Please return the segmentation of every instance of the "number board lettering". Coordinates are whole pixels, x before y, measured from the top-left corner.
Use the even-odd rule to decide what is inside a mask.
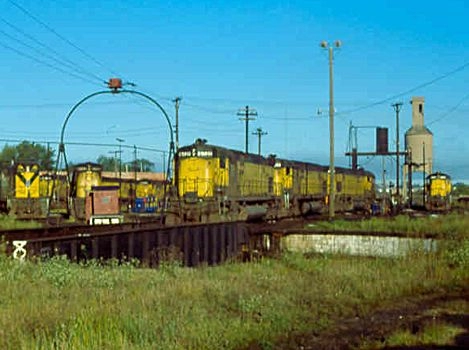
[[[213,151],[214,150],[199,150],[194,148],[191,150],[183,151],[179,151],[179,157],[183,158],[186,157],[193,157],[210,158],[214,156]]]

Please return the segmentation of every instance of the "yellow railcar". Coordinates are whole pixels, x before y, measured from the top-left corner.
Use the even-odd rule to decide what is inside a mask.
[[[39,166],[35,164],[30,166],[31,165],[25,165],[19,164],[17,167],[15,177],[15,198],[20,199],[35,198],[39,198]]]
[[[263,217],[269,219],[323,212],[327,207],[329,193],[328,184],[328,168],[315,164],[279,159],[273,156],[267,158],[207,144],[204,140],[197,140],[193,145],[179,148],[176,158],[176,172],[174,180],[179,200],[173,203],[174,214],[178,215],[181,221],[241,220]],[[374,198],[374,174],[360,170],[353,170],[342,168],[336,168],[337,203],[338,211],[357,210],[368,210]]]
[[[131,212],[138,213],[156,213],[160,206],[160,201],[164,195],[164,191],[163,187],[159,184],[152,182],[148,180],[142,180],[137,182],[135,192],[136,196],[134,204]]]
[[[448,175],[440,172],[436,172],[427,176],[426,180],[427,186],[426,202],[425,205],[427,210],[434,211],[447,211],[451,209],[451,196],[452,186],[451,177]]]
[[[42,196],[40,184],[40,175],[39,166],[35,164],[30,165],[18,164],[14,176],[13,194],[7,199],[7,206],[9,213],[14,215],[19,218],[39,218],[44,216],[47,211],[47,197]]]
[[[325,212],[329,203],[330,189],[330,183],[329,168],[321,165],[295,161],[284,161],[278,160],[276,162],[285,173],[291,174],[292,185],[287,198],[293,201],[292,210],[295,214],[298,210],[303,215],[310,213],[320,213]],[[374,174],[361,170],[353,170],[340,167],[335,167],[335,204],[336,210],[340,212],[353,211],[363,211],[368,212],[375,197],[374,186]]]
[[[101,185],[101,178],[102,166],[95,163],[88,162],[88,163],[79,164],[74,167],[72,173],[70,194],[72,205],[72,213],[78,220],[86,220],[86,199],[92,190],[92,187]]]
[[[104,172],[102,176],[101,186],[114,186],[119,188],[118,193],[119,194],[121,210],[125,212],[142,213],[155,213],[161,205],[165,196],[164,185],[163,179],[156,177],[154,173],[134,173],[124,172],[120,174],[113,172]]]
[[[93,186],[101,186],[101,178],[102,166],[98,164],[92,163],[83,163],[75,166],[73,170],[72,177],[72,197],[79,198],[85,198],[90,193]]]
[[[156,191],[155,186],[154,184],[146,180],[142,180],[142,181],[137,182],[136,189],[136,197],[139,198],[144,198],[148,197],[155,196]]]
[[[184,151],[180,152],[181,161],[179,164],[179,169],[180,179],[178,183],[178,191],[184,196],[188,198],[192,196],[201,198],[208,197],[213,197],[218,188],[223,188],[227,186],[229,180],[229,176],[226,170],[229,166],[229,160],[224,158],[213,158],[213,156],[209,157],[210,153],[201,151],[193,156],[186,157]]]

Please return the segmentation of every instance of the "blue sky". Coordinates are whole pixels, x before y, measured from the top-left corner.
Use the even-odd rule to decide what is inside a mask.
[[[83,97],[106,88],[102,82],[115,75],[137,85],[133,88],[155,98],[174,119],[173,97],[181,96],[180,117],[180,145],[187,145],[200,136],[213,144],[244,150],[245,129],[236,112],[247,104],[259,114],[250,124],[250,151],[257,152],[257,137],[251,134],[258,127],[269,133],[262,138],[262,153],[325,164],[329,161],[328,86],[328,54],[318,46],[322,40],[333,41],[340,39],[343,45],[334,58],[336,165],[346,166],[350,163],[344,155],[348,146],[349,125],[388,127],[391,149],[395,141],[395,115],[390,103],[404,101],[400,125],[401,145],[411,122],[411,96],[425,96],[425,121],[434,134],[434,169],[447,172],[457,179],[469,179],[469,142],[467,137],[469,109],[469,6],[465,0],[433,1],[261,1],[126,1],[5,0],[0,5],[0,48],[1,54],[0,83],[0,139],[49,142],[55,149],[63,122],[71,107]],[[164,150],[168,148],[168,127],[163,115],[144,100],[126,95],[104,95],[92,99],[74,113],[66,129],[66,142],[108,145],[67,146],[67,158],[75,162],[94,160],[101,154],[112,156],[118,148],[116,138],[124,139],[123,161],[132,160],[133,146]],[[360,129],[358,135],[359,151],[374,151],[374,130]],[[360,158],[359,163],[377,173],[381,170],[381,158]],[[161,152],[139,150],[139,155],[161,164]],[[385,161],[388,175],[394,176],[395,162],[390,158]]]

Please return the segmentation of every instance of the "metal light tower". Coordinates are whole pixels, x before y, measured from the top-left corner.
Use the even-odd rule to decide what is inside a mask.
[[[180,103],[182,99],[182,97],[177,97],[171,101],[175,103],[175,143],[176,151],[178,150],[179,146],[179,111]]]
[[[333,220],[335,213],[335,178],[334,155],[334,111],[333,88],[333,55],[334,49],[338,49],[341,45],[341,41],[336,40],[333,45],[329,45],[326,41],[322,41],[320,45],[323,48],[328,50],[329,58],[329,121],[330,143],[330,161],[329,170],[330,178],[329,201],[329,218]]]

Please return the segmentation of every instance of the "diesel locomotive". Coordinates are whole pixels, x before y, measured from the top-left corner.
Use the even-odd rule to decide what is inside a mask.
[[[116,194],[119,198],[118,214],[125,212],[136,214],[164,214],[165,221],[169,224],[189,222],[214,222],[262,219],[271,221],[284,218],[326,213],[328,209],[330,183],[329,168],[318,164],[284,159],[272,155],[264,157],[209,144],[204,140],[198,139],[193,144],[179,148],[174,159],[174,172],[170,190],[164,189],[167,184],[161,174],[127,173],[103,172],[100,164],[90,163],[78,164],[73,169],[69,184],[65,172],[57,174],[40,170],[36,164],[27,165],[18,164],[10,179],[10,190],[6,191],[8,212],[19,218],[44,218],[55,208],[64,207],[67,200],[72,215],[79,221],[87,220],[87,199],[94,188],[117,188]],[[339,167],[335,167],[335,207],[337,212],[352,212],[360,214],[369,214],[375,200],[375,178],[372,173],[361,169],[355,170]],[[447,211],[451,209],[451,177],[439,172],[427,176],[425,208],[430,211]]]
[[[330,175],[327,167],[311,163],[281,159],[274,156],[264,157],[208,144],[205,140],[198,139],[194,144],[179,148],[175,158],[174,186],[177,193],[177,199],[171,201],[167,217],[180,222],[209,222],[239,220],[247,220],[259,218],[270,220],[325,212],[328,208]],[[357,212],[368,213],[375,198],[375,178],[372,172],[335,167],[336,186],[335,207],[338,212]]]
[[[41,171],[39,165],[35,164],[18,164],[10,168],[7,186],[2,186],[2,200],[5,199],[6,203],[5,211],[15,216],[20,219],[31,219],[42,218],[47,216],[49,198],[52,188],[65,181],[63,174],[54,174],[48,171]],[[66,195],[65,191],[56,190],[55,201],[63,201]]]
[[[1,200],[5,202],[4,211],[20,219],[44,219],[51,214],[72,216],[78,221],[86,221],[87,198],[94,189],[117,188],[116,196],[119,202],[118,212],[129,212],[137,214],[151,214],[156,212],[162,199],[164,191],[164,178],[161,174],[153,173],[135,173],[123,172],[120,177],[113,172],[103,172],[101,164],[89,163],[78,164],[73,167],[68,178],[65,171],[61,171],[56,174],[51,171],[44,171],[36,164],[27,165],[19,164],[13,167],[6,186],[1,187]]]
[[[449,211],[451,208],[451,196],[452,186],[451,177],[445,173],[437,172],[431,174],[427,176],[426,183],[427,188],[426,205],[426,209],[430,211]]]

